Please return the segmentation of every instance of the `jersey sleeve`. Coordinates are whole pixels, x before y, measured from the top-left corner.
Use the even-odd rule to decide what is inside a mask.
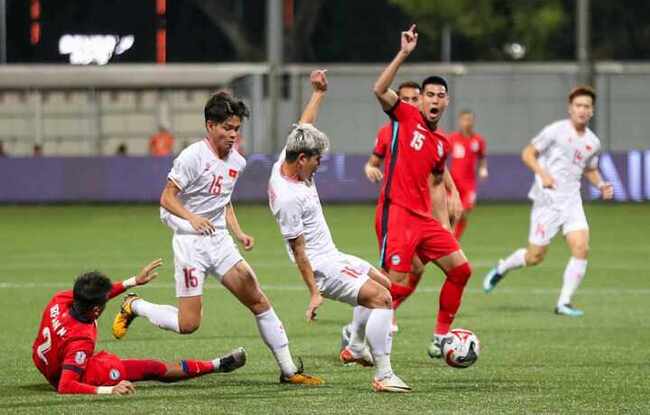
[[[407,104],[402,101],[398,99],[394,106],[390,109],[386,111],[390,118],[399,122],[403,122],[417,114],[419,110],[410,104]]]
[[[481,158],[481,159],[486,157],[487,153],[487,144],[485,139],[481,136],[479,136],[479,146],[478,157]]]
[[[554,141],[555,137],[555,130],[554,125],[549,125],[542,130],[537,136],[532,139],[531,143],[534,147],[539,153],[543,153]]]
[[[291,240],[300,236],[304,231],[302,220],[302,209],[299,201],[295,198],[282,198],[277,201],[277,211],[275,216],[279,226],[282,237],[286,240]]]
[[[123,281],[120,281],[113,284],[111,290],[109,294],[109,299],[111,299],[123,293],[126,289],[126,288]]]
[[[58,392],[62,394],[93,394],[97,393],[97,387],[95,386],[83,383],[81,380],[86,369],[88,360],[91,357],[94,350],[94,343],[89,339],[80,339],[69,342],[64,351],[64,359],[62,365],[62,371],[58,386]]]
[[[168,175],[168,179],[174,182],[181,190],[185,189],[199,177],[199,171],[200,167],[199,164],[191,152],[186,149],[174,160],[172,169]]]
[[[380,158],[385,158],[389,146],[390,138],[391,128],[387,126],[383,126],[378,132],[375,140],[375,144],[373,150],[373,154]]]
[[[587,170],[588,169],[597,169],[599,164],[600,149],[600,145],[598,145],[598,147],[594,153],[590,156],[586,163]]]

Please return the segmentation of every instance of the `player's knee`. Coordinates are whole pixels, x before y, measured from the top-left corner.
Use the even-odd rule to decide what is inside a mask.
[[[544,251],[528,251],[526,254],[526,258],[525,258],[527,267],[528,266],[534,266],[539,264],[544,261],[545,253]]]
[[[574,245],[571,250],[573,258],[574,257],[580,259],[586,259],[588,256],[589,252],[589,248],[588,243],[585,242]]]
[[[180,334],[191,334],[198,330],[200,326],[200,321],[179,321],[179,330]]]
[[[371,303],[369,308],[375,308],[388,309],[392,308],[392,298],[389,290],[382,286],[377,289],[375,294],[372,298]]]
[[[464,287],[466,285],[472,274],[472,270],[471,266],[469,262],[466,262],[446,272],[446,276],[449,281],[453,284]]]

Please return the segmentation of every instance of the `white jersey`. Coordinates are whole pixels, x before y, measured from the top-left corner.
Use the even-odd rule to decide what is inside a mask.
[[[551,124],[544,128],[531,142],[539,154],[538,162],[555,181],[555,189],[543,189],[541,178],[537,175],[528,196],[538,204],[561,206],[581,201],[580,189],[582,176],[585,169],[598,168],[598,157],[601,147],[599,138],[587,127],[583,135],[579,135],[568,118]]]
[[[181,191],[178,193],[178,197],[186,209],[195,214],[208,218],[217,229],[226,230],[225,208],[230,203],[235,184],[246,164],[245,160],[236,150],[231,150],[226,159],[220,159],[207,138],[192,144],[182,151],[174,161],[173,166],[168,175],[168,179],[175,183]],[[189,221],[181,218],[160,207],[161,220],[176,232],[196,234]]]
[[[285,240],[288,253],[291,260],[296,262],[288,242],[289,241],[303,235],[305,240],[306,254],[311,264],[315,268],[324,261],[340,254],[335,245],[325,219],[315,183],[311,182],[298,181],[284,176],[281,171],[281,166],[285,158],[285,151],[283,150],[278,160],[273,166],[268,188],[269,206],[280,228],[280,232]]]

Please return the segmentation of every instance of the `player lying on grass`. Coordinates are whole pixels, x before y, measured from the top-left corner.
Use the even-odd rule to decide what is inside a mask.
[[[445,165],[450,146],[447,137],[438,129],[438,124],[449,102],[449,92],[446,80],[439,76],[430,76],[422,82],[420,103],[418,108],[401,101],[395,91],[390,88],[400,67],[417,45],[418,36],[414,26],[401,34],[401,48],[376,81],[373,90],[382,108],[392,120],[397,122],[394,151],[392,153],[384,191],[384,207],[381,220],[382,226],[381,262],[392,282],[391,293],[396,293],[395,285],[406,285],[413,259],[416,255],[423,263],[434,262],[445,274],[446,278],[440,292],[438,313],[432,341],[428,351],[431,357],[441,357],[441,343],[450,338],[450,328],[460,307],[464,289],[471,275],[471,266],[452,233],[440,222],[432,217],[432,203],[429,182],[432,173],[437,182],[445,181],[455,191],[453,181]],[[450,197],[457,201],[457,192]]]
[[[518,249],[507,258],[499,262],[484,278],[483,287],[486,293],[490,293],[509,271],[542,263],[552,238],[562,229],[571,255],[563,275],[563,285],[555,307],[556,314],[574,317],[583,316],[583,311],[572,306],[572,298],[586,273],[589,241],[589,226],[584,212],[580,190],[583,175],[590,183],[601,191],[603,199],[611,199],[613,195],[613,186],[603,181],[598,169],[598,157],[601,147],[599,138],[587,127],[593,115],[596,95],[592,87],[580,86],[570,91],[568,98],[568,119],[557,121],[545,127],[522,152],[522,158],[527,167],[535,173],[535,180],[528,196],[533,201],[529,233],[529,243],[527,247]]]
[[[372,386],[377,392],[406,392],[412,389],[392,371],[390,357],[392,340],[391,325],[393,313],[387,279],[377,270],[364,260],[340,252],[336,247],[325,219],[313,176],[320,164],[322,155],[326,152],[329,144],[327,136],[312,125],[316,120],[321,103],[326,94],[327,81],[324,70],[311,72],[313,93],[298,123],[289,134],[286,145],[278,160],[273,167],[269,184],[269,205],[286,243],[290,259],[296,264],[303,279],[309,290],[311,297],[305,316],[311,322],[323,300],[321,295],[354,306],[351,344],[339,354],[343,363],[355,363],[376,368]],[[370,357],[365,345],[366,339],[370,348]]]
[[[36,367],[58,392],[64,394],[114,394],[123,395],[135,393],[135,387],[132,382],[151,380],[174,382],[217,372],[229,372],[243,366],[246,360],[246,353],[243,348],[239,348],[224,356],[209,361],[197,360],[183,360],[174,363],[148,359],[124,359],[105,351],[95,352],[97,333],[97,319],[101,316],[108,301],[131,287],[147,284],[157,276],[156,270],[161,264],[161,260],[155,260],[143,268],[137,276],[113,284],[104,274],[95,271],[82,274],[76,279],[73,289],[56,293],[45,308],[37,336],[33,344],[33,361]]]
[[[125,337],[129,325],[136,316],[142,316],[159,328],[182,334],[191,334],[199,328],[202,319],[203,287],[207,277],[214,276],[254,316],[260,336],[273,355],[280,368],[280,383],[319,385],[323,379],[303,373],[302,364],[296,365],[291,354],[287,334],[270,301],[261,288],[254,271],[241,254],[233,239],[237,239],[248,252],[254,248],[254,239],[242,231],[231,200],[237,181],[246,165],[246,160],[233,148],[240,136],[242,123],[249,113],[244,102],[225,92],[217,92],[207,102],[204,109],[204,119],[207,136],[184,149],[175,160],[161,197],[161,220],[173,231],[172,244],[174,254],[177,306],[154,304],[136,296],[127,297],[114,321],[113,336],[118,339]]]

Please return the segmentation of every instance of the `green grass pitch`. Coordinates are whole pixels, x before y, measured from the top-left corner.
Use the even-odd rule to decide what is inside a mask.
[[[31,346],[42,309],[54,291],[70,287],[80,270],[100,269],[116,280],[130,276],[149,260],[161,256],[166,261],[159,280],[136,291],[151,301],[175,304],[170,232],[159,221],[156,206],[0,206],[0,306],[2,335],[0,339],[0,413],[91,413],[95,414],[196,413],[315,413],[387,414],[406,413],[650,413],[650,205],[588,205],[586,211],[592,227],[591,255],[588,273],[575,301],[587,314],[578,320],[552,314],[568,253],[561,238],[555,240],[545,263],[538,267],[510,274],[492,295],[480,292],[481,278],[497,259],[526,243],[529,207],[525,205],[481,205],[474,211],[462,246],[475,267],[455,326],[473,329],[481,339],[482,353],[477,365],[465,370],[453,369],[426,356],[442,273],[430,266],[417,292],[398,311],[400,330],[393,341],[393,367],[415,390],[409,395],[374,394],[370,386],[372,369],[342,367],[337,360],[340,328],[351,316],[351,307],[326,300],[316,324],[302,320],[308,297],[298,273],[288,259],[276,226],[266,206],[239,206],[238,215],[244,230],[256,237],[256,249],[246,255],[288,331],[294,356],[303,357],[307,371],[322,376],[328,384],[315,388],[278,385],[278,372],[272,357],[259,338],[253,317],[213,280],[207,283],[203,324],[194,335],[182,336],[154,328],[145,321],[136,320],[124,341],[113,341],[109,325],[120,301],[111,302],[100,320],[98,349],[106,349],[124,357],[183,358],[211,358],[240,344],[249,350],[249,362],[242,370],[226,375],[212,375],[173,385],[138,383],[136,395],[130,397],[58,396],[31,364]],[[370,205],[326,206],[326,215],[339,249],[376,263],[377,251],[372,225],[374,210]]]

